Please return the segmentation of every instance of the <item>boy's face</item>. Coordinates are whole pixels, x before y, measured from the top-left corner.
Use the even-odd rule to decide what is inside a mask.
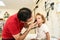
[[[39,15],[37,15],[36,18],[38,24],[42,23],[43,21],[41,16]]]

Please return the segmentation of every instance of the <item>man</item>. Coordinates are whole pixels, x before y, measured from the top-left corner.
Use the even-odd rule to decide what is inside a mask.
[[[20,33],[25,24],[31,21],[32,19],[32,13],[30,9],[26,8],[23,8],[19,10],[17,14],[13,15],[10,17],[8,19],[5,24],[3,28],[2,35],[2,40],[24,40],[24,39],[27,35],[29,32],[33,27],[36,23],[30,24],[26,31],[21,35],[21,33]]]

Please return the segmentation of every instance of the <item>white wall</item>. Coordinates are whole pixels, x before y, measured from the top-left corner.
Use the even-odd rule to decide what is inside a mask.
[[[49,20],[45,23],[47,23],[47,25],[50,30],[51,36],[59,37],[60,33],[59,35],[59,27],[60,29],[59,24],[58,18],[59,19],[56,12],[56,2],[57,1],[53,0],[50,2],[55,2],[54,9],[55,10],[50,10],[49,17],[48,16]],[[40,8],[36,9],[36,13],[39,13],[37,12],[42,13],[46,18],[46,11],[45,13],[44,2],[46,1],[42,0],[43,1],[39,2],[38,7]],[[48,0],[48,1],[49,1],[50,0]]]
[[[18,9],[0,9],[0,18],[3,18],[5,12],[7,11],[10,15],[10,16],[18,12]]]
[[[60,12],[57,12],[58,17],[59,19],[58,19],[60,25],[60,22]],[[60,33],[60,26],[59,24],[59,35]],[[60,34],[59,37],[60,39]]]

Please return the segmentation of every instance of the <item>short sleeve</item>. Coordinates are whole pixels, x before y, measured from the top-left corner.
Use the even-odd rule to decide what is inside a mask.
[[[45,33],[49,32],[48,27],[47,25],[44,25],[44,31]]]
[[[16,34],[20,33],[20,32],[17,27],[17,24],[15,23],[9,23],[8,25],[8,29],[12,35],[16,35]]]

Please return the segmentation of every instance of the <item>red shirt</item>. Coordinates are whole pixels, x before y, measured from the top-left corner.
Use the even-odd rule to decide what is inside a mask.
[[[13,35],[17,35],[16,34],[20,33],[24,25],[24,23],[22,23],[22,22],[18,20],[18,19],[16,14],[12,16],[8,18],[8,19],[5,24],[3,28],[2,34],[2,38],[5,39],[9,38],[13,38],[12,34]]]

